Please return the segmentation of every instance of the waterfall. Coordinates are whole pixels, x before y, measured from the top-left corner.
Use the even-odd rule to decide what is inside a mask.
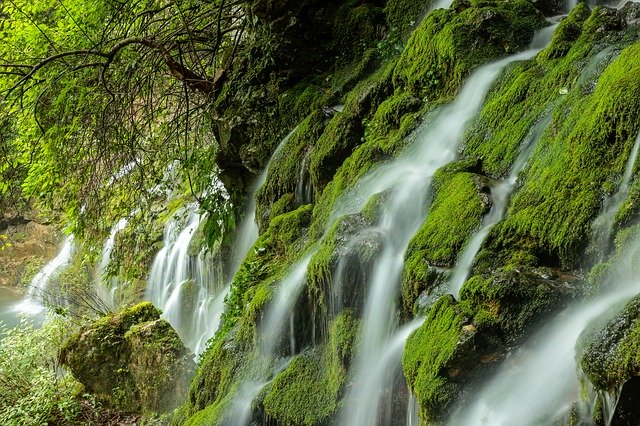
[[[390,384],[387,379],[376,373],[379,363],[380,355],[392,342],[396,322],[395,305],[405,253],[408,243],[425,219],[431,179],[436,170],[454,159],[466,124],[479,110],[493,81],[504,67],[513,62],[533,58],[548,42],[554,30],[544,29],[544,43],[540,43],[538,38],[531,49],[479,68],[468,80],[454,102],[441,108],[433,120],[419,130],[414,144],[395,161],[372,172],[375,192],[365,194],[370,196],[380,190],[389,188],[391,192],[385,200],[382,216],[378,227],[384,241],[384,248],[373,271],[365,304],[359,348],[352,371],[352,384],[347,395],[348,409],[341,413],[340,424],[347,426],[376,424],[378,420],[381,389]],[[366,176],[358,188],[366,190],[370,178]],[[360,194],[350,199],[369,199]],[[385,183],[387,188],[379,188],[381,182]],[[372,377],[381,379],[372,381]]]
[[[594,221],[592,225],[593,242],[595,254],[595,261],[602,261],[609,247],[615,221],[615,217],[619,209],[625,200],[629,190],[630,182],[633,176],[634,167],[640,148],[640,132],[636,138],[634,144],[627,161],[624,175],[617,190],[609,197],[605,201],[602,211]]]
[[[309,168],[309,161],[311,150],[308,150],[305,154],[301,166],[299,176],[298,184],[296,188],[295,195],[295,205],[298,206],[313,203],[313,189],[311,183]]]
[[[578,368],[575,359],[575,346],[580,336],[590,323],[606,314],[640,292],[640,279],[629,279],[635,269],[631,263],[634,256],[630,255],[623,258],[624,263],[616,266],[616,283],[593,299],[567,309],[559,314],[517,351],[509,356],[492,380],[472,392],[479,397],[457,410],[451,417],[450,425],[475,425],[548,424],[566,414],[572,401],[580,400],[580,388]],[[638,149],[638,139],[636,139],[621,186],[616,194],[628,187]],[[637,251],[640,247],[640,241],[634,241],[631,247]],[[597,220],[606,221],[602,217],[609,214],[605,208]],[[623,201],[615,200],[609,205],[614,205]],[[611,415],[614,408],[609,408]]]
[[[102,250],[100,263],[98,269],[96,288],[98,294],[101,299],[108,303],[111,307],[115,307],[115,294],[118,285],[118,281],[116,277],[112,277],[108,280],[105,276],[107,268],[111,260],[111,255],[114,248],[116,236],[121,231],[127,226],[128,220],[127,218],[122,218],[111,228],[109,236],[105,242]]]
[[[44,296],[47,296],[52,290],[48,288],[49,281],[55,274],[70,263],[74,250],[74,240],[72,234],[66,238],[60,251],[57,256],[41,269],[30,282],[25,299],[13,308],[17,311],[31,315],[35,315],[43,312],[45,308],[41,303]]]
[[[315,251],[311,249],[311,254],[309,254],[291,268],[291,270],[285,277],[280,284],[272,298],[271,305],[259,327],[259,338],[263,345],[261,352],[266,355],[274,355],[284,329],[285,323],[293,308],[300,292],[306,282],[307,268]],[[293,352],[295,348],[295,336],[290,332],[290,351]]]
[[[166,224],[163,239],[163,246],[154,259],[148,279],[146,297],[163,311],[163,316],[176,329],[187,346],[197,355],[203,352],[209,339],[218,329],[224,307],[224,300],[230,289],[230,281],[237,271],[242,261],[258,237],[258,229],[255,222],[255,193],[265,181],[270,161],[250,188],[243,217],[234,233],[231,257],[224,260],[202,248],[194,255],[191,245],[194,234],[205,217],[198,212],[198,204],[192,203],[179,210]],[[294,128],[281,142],[272,156],[277,155],[295,131]],[[231,278],[225,282],[224,276],[226,270]]]
[[[571,403],[580,398],[580,386],[576,372],[578,368],[576,364],[574,347],[579,337],[590,322],[605,314],[612,308],[626,301],[640,291],[640,281],[634,281],[615,289],[614,294],[603,295],[596,300],[566,310],[550,321],[548,325],[535,335],[521,348],[507,358],[493,379],[479,389],[472,391],[478,397],[462,406],[451,416],[450,425],[489,425],[494,426],[548,424],[561,417],[568,411]]]
[[[163,239],[164,246],[157,254],[152,265],[147,285],[146,297],[163,311],[163,316],[177,331],[185,343],[194,353],[198,354],[198,344],[201,336],[195,335],[198,331],[196,314],[201,306],[195,309],[193,305],[197,300],[200,304],[209,300],[212,293],[219,289],[219,282],[221,278],[219,271],[219,265],[204,252],[200,252],[194,257],[190,252],[191,241],[203,218],[198,212],[198,206],[195,202],[180,210],[167,222]]]
[[[488,214],[484,217],[482,227],[465,246],[454,269],[449,282],[449,287],[450,291],[453,295],[457,295],[470,274],[474,260],[492,227],[504,217],[510,196],[515,187],[519,173],[523,170],[539,138],[550,122],[551,116],[547,115],[544,119],[539,121],[533,128],[529,139],[525,141],[524,147],[520,152],[512,167],[510,174],[505,180],[497,183],[491,189],[492,201],[493,203]]]

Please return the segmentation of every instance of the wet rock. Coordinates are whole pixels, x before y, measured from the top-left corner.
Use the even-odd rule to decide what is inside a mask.
[[[160,311],[147,301],[113,315],[105,316],[82,328],[79,333],[70,339],[61,350],[60,361],[71,370],[74,377],[85,386],[85,390],[107,405],[125,412],[167,412],[178,406],[187,395],[189,380],[195,367],[191,354],[183,345],[175,331],[166,321],[160,318]]]
[[[624,384],[610,424],[612,426],[634,426],[640,424],[640,377],[633,377]]]

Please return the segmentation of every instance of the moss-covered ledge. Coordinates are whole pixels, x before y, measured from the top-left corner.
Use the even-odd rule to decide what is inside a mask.
[[[61,348],[60,361],[69,368],[76,379],[83,384],[88,392],[107,405],[126,412],[142,412],[146,414],[170,411],[179,405],[186,396],[188,384],[195,367],[192,356],[182,343],[174,329],[164,320],[160,318],[160,311],[147,301],[117,313],[103,317],[84,327]]]

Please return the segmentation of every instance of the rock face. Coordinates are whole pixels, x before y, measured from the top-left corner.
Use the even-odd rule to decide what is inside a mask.
[[[69,368],[76,379],[84,385],[87,391],[108,405],[126,412],[165,412],[174,408],[186,397],[189,380],[195,368],[192,356],[183,345],[174,329],[164,320],[160,318],[160,311],[147,301],[113,315],[108,315],[82,328],[80,332],[68,341],[61,350],[60,361]]]
[[[7,287],[18,287],[21,283],[22,277],[29,278],[36,273],[38,269],[55,256],[58,239],[55,229],[51,226],[39,223],[29,218],[18,216],[10,218],[3,218],[0,214],[0,233],[8,236],[10,245],[0,252],[0,286]]]

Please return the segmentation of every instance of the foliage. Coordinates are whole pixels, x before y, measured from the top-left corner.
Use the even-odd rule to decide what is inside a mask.
[[[59,346],[70,332],[69,323],[57,317],[50,317],[42,327],[36,327],[25,320],[16,327],[11,329],[3,328],[2,332],[3,336],[0,342],[0,423],[5,424],[37,425],[48,424],[67,424],[77,422],[81,409],[79,398],[82,388],[76,380],[58,366],[57,353]]]
[[[8,236],[4,234],[0,234],[0,251],[4,250],[12,246],[11,242],[7,241],[9,240],[9,237]]]

